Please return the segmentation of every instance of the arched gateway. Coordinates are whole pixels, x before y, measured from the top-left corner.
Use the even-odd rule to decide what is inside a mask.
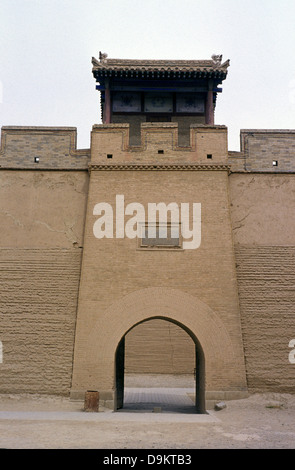
[[[161,318],[175,323],[185,329],[195,342],[196,348],[196,367],[197,371],[196,390],[196,412],[202,413],[206,410],[205,397],[206,390],[212,393],[220,392],[227,393],[245,390],[245,383],[244,370],[239,354],[235,354],[235,349],[223,323],[210,307],[196,298],[178,289],[160,287],[162,288],[148,288],[132,292],[110,306],[92,326],[89,337],[82,339],[77,338],[76,345],[73,375],[72,394],[84,394],[87,389],[95,389],[99,391],[102,400],[115,410],[118,406],[118,396],[122,391],[118,382],[120,347],[122,352],[122,340],[128,331],[138,324],[152,318]]]
[[[205,359],[202,347],[195,335],[183,325],[178,322],[167,317],[153,317],[143,320],[140,324],[152,320],[159,319],[174,323],[179,327],[186,331],[186,332],[191,338],[195,346],[195,409],[196,413],[206,413],[205,394]],[[116,393],[114,407],[116,409],[122,408],[124,403],[124,382],[125,348],[125,339],[127,331],[119,343],[116,350],[115,363],[115,385]],[[131,329],[135,328],[139,324],[132,327]]]

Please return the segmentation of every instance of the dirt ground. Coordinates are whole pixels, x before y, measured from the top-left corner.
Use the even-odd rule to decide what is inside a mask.
[[[186,413],[168,412],[156,413],[137,410],[132,412],[114,412],[101,408],[98,413],[88,413],[83,410],[83,402],[73,401],[64,397],[37,395],[7,395],[0,395],[0,449],[7,449],[210,449],[295,449],[295,395],[279,394],[254,394],[245,399],[226,402],[226,408],[219,411],[212,410],[208,415],[198,415]]]

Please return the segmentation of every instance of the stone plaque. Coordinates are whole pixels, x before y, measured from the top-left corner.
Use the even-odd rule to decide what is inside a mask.
[[[186,93],[180,94],[182,93],[178,94],[177,93],[176,102],[176,112],[181,113],[204,113],[205,111],[205,107],[204,98],[200,96],[193,93]]]
[[[132,92],[114,92],[113,97],[113,112],[137,112],[137,113],[141,112],[141,95],[140,93]]]
[[[173,97],[171,93],[163,93],[160,92],[156,93],[146,93],[145,96],[145,107],[144,111],[146,112],[159,113],[168,113],[173,112]]]

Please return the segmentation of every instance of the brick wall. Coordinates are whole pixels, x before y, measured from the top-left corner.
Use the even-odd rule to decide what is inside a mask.
[[[90,149],[80,150],[76,150],[76,128],[60,127],[32,127],[2,126],[1,134],[0,168],[17,168],[21,169],[25,168],[36,169],[87,169],[90,156]]]
[[[132,163],[171,164],[176,163],[185,164],[194,163],[214,165],[227,165],[228,161],[227,138],[227,128],[224,126],[208,126],[200,124],[192,124],[190,127],[190,144],[186,149],[178,145],[178,123],[141,123],[141,145],[137,148],[130,147],[129,142],[129,124],[123,124],[93,125],[91,151],[91,164]],[[111,161],[107,156],[112,156]]]
[[[241,146],[241,152],[229,152],[229,161],[233,171],[256,172],[270,172],[274,173],[289,172],[295,172],[295,130],[259,130],[241,130],[240,136]]]
[[[125,344],[125,372],[129,374],[188,374],[193,375],[195,366],[195,346],[193,341],[187,333],[181,328],[173,323],[157,319],[142,323],[134,328],[126,335]],[[147,352],[143,355],[143,349]]]
[[[171,116],[171,123],[177,123],[178,127],[177,135],[178,145],[183,147],[184,146],[190,146],[190,126],[193,124],[205,124],[205,116]],[[112,123],[122,123],[120,124],[128,123],[130,128],[129,138],[129,142],[131,146],[141,146],[141,124],[146,122],[146,116],[142,115],[127,116],[125,115],[112,115]]]

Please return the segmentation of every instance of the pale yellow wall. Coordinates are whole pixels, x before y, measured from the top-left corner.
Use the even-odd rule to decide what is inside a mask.
[[[294,276],[295,260],[295,222],[294,218],[295,196],[295,174],[254,174],[232,174],[229,179],[230,187],[232,222],[235,248],[241,312],[243,337],[247,370],[248,386],[251,391],[282,391],[292,393],[294,389],[295,372],[294,365],[289,362],[289,342],[294,336],[295,312]]]
[[[71,386],[71,378],[78,289],[79,285],[86,200],[88,189],[88,172],[46,171],[17,171],[1,170],[0,175],[0,222],[1,226],[0,249],[0,339],[3,345],[3,362],[0,366],[1,381],[0,391],[10,393],[49,393],[68,394]]]

